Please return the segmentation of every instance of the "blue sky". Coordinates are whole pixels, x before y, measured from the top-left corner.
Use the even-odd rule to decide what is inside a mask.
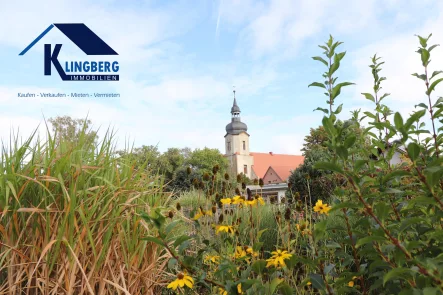
[[[318,106],[324,106],[325,100],[319,88],[307,88],[311,82],[321,80],[322,65],[309,58],[322,52],[316,45],[324,42],[330,34],[344,43],[341,47],[347,54],[338,73],[339,80],[354,82],[358,85],[345,89],[339,103],[344,103],[344,117],[353,109],[367,110],[373,107],[359,93],[370,91],[372,82],[368,65],[373,54],[378,53],[386,62],[384,74],[388,79],[383,88],[392,95],[385,103],[406,115],[420,102],[425,100],[423,85],[409,74],[421,71],[419,56],[414,52],[418,44],[415,34],[433,34],[431,43],[443,43],[443,0],[373,0],[359,1],[337,0],[286,0],[264,1],[240,0],[146,1],[87,0],[69,1],[0,1],[0,57],[0,138],[9,138],[10,130],[19,128],[24,137],[43,122],[43,118],[65,115],[81,118],[88,114],[94,125],[103,129],[109,126],[116,128],[120,147],[129,138],[136,146],[158,144],[162,151],[169,147],[218,148],[223,151],[225,126],[230,120],[230,108],[232,104],[232,86],[236,87],[242,119],[248,125],[252,151],[299,154],[305,135],[321,122],[321,113],[311,111]],[[118,60],[121,67],[119,82],[62,82],[54,69],[51,77],[43,76],[43,43],[63,43],[60,60],[90,60],[58,30],[53,29],[23,57],[17,55],[51,23],[66,23],[70,22],[84,23],[119,53]],[[17,92],[118,92],[121,98],[95,99],[17,98]],[[437,47],[433,52],[431,70],[443,70],[443,48]]]

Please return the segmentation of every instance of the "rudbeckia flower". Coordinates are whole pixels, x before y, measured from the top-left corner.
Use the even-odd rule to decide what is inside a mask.
[[[279,250],[271,252],[272,256],[272,257],[266,260],[268,263],[267,262],[267,267],[272,267],[270,266],[278,267],[282,267],[286,266],[284,260],[289,259],[292,257],[292,254],[289,254],[288,251],[284,250]]]
[[[192,289],[194,282],[193,278],[189,276],[185,273],[180,273],[176,276],[178,277],[168,285],[167,288],[175,290],[179,287],[179,288],[183,288],[186,284],[187,287]]]
[[[326,214],[326,216],[331,208],[327,203],[323,204],[322,200],[318,200],[316,203],[315,207],[314,205],[314,210],[315,212],[319,212],[321,214]]]

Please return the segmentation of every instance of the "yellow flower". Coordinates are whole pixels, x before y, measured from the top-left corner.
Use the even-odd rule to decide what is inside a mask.
[[[170,283],[167,287],[168,288],[175,290],[179,287],[181,288],[185,286],[185,285],[190,288],[192,289],[194,282],[193,278],[189,276],[185,273],[180,273],[177,275],[177,279],[176,279]]]
[[[197,213],[194,215],[193,220],[197,220],[202,217],[203,217],[204,214],[203,213],[201,209],[199,208]]]
[[[355,283],[354,282],[355,279],[359,279],[358,278],[357,276],[353,276],[352,279],[352,281],[349,281],[348,285],[349,287],[353,287]]]
[[[257,199],[260,204],[261,205],[265,205],[265,202],[263,198],[261,197],[260,197]]]
[[[246,256],[247,255],[246,252],[242,246],[237,246],[235,251],[234,256],[236,258],[241,258]]]
[[[217,264],[219,263],[220,256],[214,255],[208,255],[204,258],[204,262],[207,263],[211,262]]]
[[[230,198],[224,198],[220,200],[223,205],[228,205],[232,203],[232,199]]]
[[[268,262],[266,266],[267,267],[282,267],[286,266],[284,260],[289,259],[292,257],[292,254],[289,254],[288,251],[284,250],[279,250],[271,252],[272,255],[271,258],[267,259],[266,261]]]
[[[220,287],[218,287],[219,293],[221,295],[228,295],[228,292],[222,288]]]
[[[259,255],[260,254],[256,251],[253,251],[252,247],[248,247],[246,251],[246,253],[254,257],[258,257]]]
[[[246,204],[252,206],[258,205],[257,204],[257,200],[255,199],[249,201],[245,201]]]
[[[236,195],[236,197],[235,195],[232,199],[232,204],[236,205],[237,204],[243,204],[244,202],[244,201],[241,196]]]
[[[321,214],[326,214],[326,216],[331,208],[327,203],[323,204],[322,200],[318,200],[315,206],[314,205],[314,210],[315,212],[319,212]]]
[[[306,285],[309,286],[313,285],[312,284],[309,280]]]
[[[197,213],[194,215],[193,220],[197,220],[206,215],[208,216],[212,216],[212,211],[210,210],[206,211],[202,211],[201,208],[199,208]]]
[[[237,285],[237,293],[239,294],[243,294],[241,286],[241,283]]]
[[[220,232],[224,232],[232,234],[234,233],[234,228],[233,226],[223,225],[219,225],[217,226],[216,227],[216,234],[218,234]]]

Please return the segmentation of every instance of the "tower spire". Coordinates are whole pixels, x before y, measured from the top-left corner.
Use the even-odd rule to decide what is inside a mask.
[[[234,99],[233,101],[233,105],[231,109],[231,113],[233,117],[239,117],[240,113],[240,109],[238,105],[237,106],[236,98],[235,94],[236,95],[235,85],[234,87],[233,94]]]

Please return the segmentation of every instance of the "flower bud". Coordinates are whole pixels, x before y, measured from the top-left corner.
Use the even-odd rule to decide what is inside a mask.
[[[228,173],[226,173],[225,172],[224,177],[227,182],[229,179],[230,178]]]
[[[208,181],[210,178],[209,174],[206,172],[203,174],[203,179],[204,181]]]
[[[259,181],[259,186],[262,187],[264,186],[264,182],[262,178],[260,178]]]
[[[238,174],[237,177],[237,181],[239,184],[242,180],[242,178],[241,174]]]

